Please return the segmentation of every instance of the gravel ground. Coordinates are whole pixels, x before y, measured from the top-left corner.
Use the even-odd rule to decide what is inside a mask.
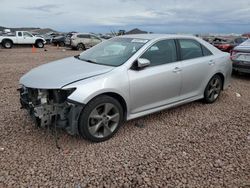
[[[113,138],[103,143],[94,144],[75,136],[71,136],[62,131],[59,132],[59,138],[60,151],[55,146],[54,137],[45,130],[36,128],[25,111],[20,109],[18,92],[16,91],[19,78],[30,69],[44,63],[57,59],[78,54],[76,51],[58,49],[54,47],[48,47],[47,51],[38,48],[36,53],[31,53],[31,48],[0,49],[0,157],[1,166],[0,177],[0,187],[128,187],[250,187],[250,75],[233,76],[231,87],[224,91],[216,103],[206,105],[199,102],[195,102],[173,109],[167,110],[135,120],[126,123]],[[134,126],[138,122],[144,126]]]

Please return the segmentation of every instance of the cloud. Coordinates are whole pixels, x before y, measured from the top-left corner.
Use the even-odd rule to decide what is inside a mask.
[[[50,27],[58,30],[71,31],[69,30],[90,31],[98,31],[103,32],[113,29],[117,30],[122,29],[131,29],[134,27],[140,27],[153,32],[237,32],[237,33],[250,31],[250,0],[239,0],[235,1],[231,0],[209,0],[156,0],[152,1],[138,0],[100,0],[96,1],[90,0],[76,0],[72,1],[64,0],[53,0],[52,4],[50,0],[36,0],[32,4],[30,0],[14,1],[1,0],[1,6],[5,8],[0,11],[0,23],[6,26],[12,27],[19,26],[27,26]]]
[[[60,7],[60,5],[56,4],[44,4],[46,5],[35,6],[21,7],[23,9],[34,11],[39,11],[49,13]]]

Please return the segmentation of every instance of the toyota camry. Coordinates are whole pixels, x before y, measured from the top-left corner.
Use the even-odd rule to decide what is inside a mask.
[[[226,89],[229,84],[232,68],[232,63],[230,59],[230,54],[221,51],[201,39],[192,36],[176,35],[152,34],[144,34],[140,35],[126,35],[110,39],[99,44],[83,52],[79,55],[55,61],[38,67],[33,69],[20,78],[20,99],[22,107],[27,109],[37,124],[42,127],[48,127],[53,125],[64,129],[69,133],[73,135],[79,134],[84,138],[94,142],[104,141],[110,138],[116,133],[123,122],[159,111],[183,104],[202,99],[207,103],[214,103],[218,98],[222,90]]]

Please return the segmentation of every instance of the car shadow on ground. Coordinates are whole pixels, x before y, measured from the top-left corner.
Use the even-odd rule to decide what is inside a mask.
[[[204,105],[212,105],[210,104],[204,104],[202,100],[198,100],[190,103],[185,104],[168,109],[167,109],[147,115],[146,116],[127,121],[122,125],[117,133],[110,139],[104,142],[97,143],[89,141],[83,138],[82,136],[78,135],[72,135],[68,134],[65,130],[61,129],[57,129],[57,133],[56,133],[58,137],[57,139],[58,145],[60,149],[65,150],[65,148],[70,148],[70,146],[72,150],[75,150],[71,147],[73,146],[77,148],[77,145],[83,147],[81,146],[85,146],[87,147],[91,145],[101,145],[113,142],[116,142],[116,140],[119,140],[118,137],[126,137],[129,135],[133,135],[140,134],[141,131],[147,131],[144,129],[146,129],[150,126],[152,126],[153,121],[159,120],[159,123],[162,123],[162,121],[167,121],[169,115],[174,116],[179,113],[182,112],[188,111],[190,105],[190,108],[199,108]],[[56,144],[55,140],[56,140],[54,129],[52,126],[52,130],[49,130],[45,128],[40,128],[36,127],[35,130],[36,128],[35,134],[42,139],[44,139],[42,135],[46,135],[46,139],[45,139],[47,143],[51,143],[56,150]]]

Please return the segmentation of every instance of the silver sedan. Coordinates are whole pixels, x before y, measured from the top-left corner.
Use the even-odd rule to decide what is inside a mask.
[[[20,92],[21,105],[28,110],[39,126],[44,127],[53,125],[63,128],[71,134],[78,134],[91,141],[98,142],[106,140],[112,137],[125,120],[129,120],[189,102],[202,99],[207,103],[212,103],[217,100],[222,90],[228,86],[230,79],[232,68],[232,63],[230,60],[230,55],[219,50],[201,39],[192,36],[174,35],[145,34],[141,35],[133,35],[118,37],[103,42],[77,56],[67,58],[43,65],[32,70],[24,75],[20,80],[21,87]]]

